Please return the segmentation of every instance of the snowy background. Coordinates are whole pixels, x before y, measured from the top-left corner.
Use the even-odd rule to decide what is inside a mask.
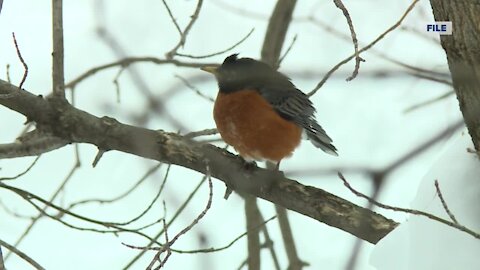
[[[436,37],[420,32],[425,23],[433,20],[428,1],[421,1],[404,22],[406,29],[397,29],[362,56],[365,60],[356,79],[350,82],[345,81],[353,69],[353,62],[343,66],[312,99],[318,112],[316,117],[333,139],[341,155],[337,158],[326,155],[304,142],[291,158],[281,164],[287,174],[304,184],[316,186],[361,205],[367,204],[348,191],[332,170],[340,168],[352,185],[367,194],[372,193],[373,183],[364,170],[382,170],[406,154],[462,120],[454,95],[426,107],[407,113],[410,106],[435,98],[451,90],[450,86],[410,75],[409,70],[378,56],[378,52],[413,66],[448,73],[445,55]],[[75,88],[75,106],[98,116],[108,115],[122,122],[157,129],[186,132],[214,127],[211,103],[187,89],[175,75],[185,77],[206,95],[216,97],[216,84],[213,78],[198,69],[141,63],[133,66],[155,96],[165,102],[166,108],[176,121],[153,113],[143,114],[148,108],[148,100],[126,70],[119,79],[121,103],[117,102],[116,88],[113,81],[119,70],[114,68],[103,71],[85,80]],[[124,0],[106,1],[64,1],[65,57],[66,83],[93,67],[120,59],[96,32],[97,24],[103,24],[128,56],[155,56],[161,58],[178,42],[178,34],[160,0],[128,1]],[[453,184],[464,170],[461,160],[469,158],[472,171],[469,180],[478,179],[478,160],[464,150],[471,140],[458,129],[453,134],[457,140],[448,151],[442,152],[448,135],[388,174],[378,199],[384,203],[402,207],[417,207],[435,211],[429,207],[436,199],[431,181],[438,176],[446,198],[461,221],[479,231],[479,214],[470,205],[478,205],[480,186],[472,184],[470,197],[477,203],[462,203],[465,194]],[[138,245],[147,243],[134,234],[117,236],[72,230],[55,221],[42,217],[19,247],[47,269],[122,269],[139,252],[123,246],[121,242]],[[353,49],[352,41],[340,39],[305,18],[311,15],[349,37],[348,28],[344,17],[331,1],[299,1],[285,41],[288,45],[296,34],[298,39],[280,67],[302,91],[309,92],[331,67],[351,54]],[[24,73],[16,54],[10,33],[15,32],[22,54],[30,68],[24,88],[36,94],[51,93],[51,9],[49,1],[5,1],[0,18],[0,77],[6,79],[6,65],[10,64],[10,78],[17,85]],[[269,16],[276,1],[213,1],[207,0],[182,52],[197,55],[207,54],[227,48],[255,29],[248,39],[232,51],[244,56],[258,58]],[[480,254],[479,242],[462,233],[452,232],[447,242],[431,241],[444,236],[443,227],[427,221],[418,226],[442,227],[426,236],[417,254],[413,242],[404,242],[403,254],[412,260],[406,260],[397,253],[396,232],[380,243],[371,260],[379,268],[369,265],[374,245],[363,243],[356,269],[476,269],[475,256],[436,250],[443,246]],[[54,202],[65,206],[76,201],[91,198],[112,198],[130,188],[155,162],[118,152],[107,152],[96,168],[90,167],[98,149],[91,145],[79,145],[81,165]],[[296,213],[290,213],[293,231],[301,259],[310,263],[310,269],[346,269],[356,237]],[[236,194],[227,201],[223,200],[224,185],[214,180],[213,206],[197,226],[174,245],[183,250],[224,246],[245,231],[243,202]],[[29,174],[9,183],[49,199],[75,164],[75,146],[68,146],[43,155]],[[372,41],[400,18],[411,1],[344,1],[351,14],[361,46]],[[89,204],[73,209],[78,213],[103,220],[120,221],[129,220],[145,209],[157,192],[166,170],[166,164],[136,190],[119,203],[105,205]],[[246,257],[246,238],[224,251],[204,254],[172,254],[165,269],[236,269]],[[6,190],[0,190],[0,239],[13,244],[30,224],[30,219],[13,217],[7,210],[29,217],[38,214],[24,200]],[[161,199],[167,201],[167,217],[171,217],[201,179],[203,175],[173,166]],[[24,117],[0,106],[0,143],[11,143],[23,129]],[[171,236],[190,223],[206,204],[209,189],[204,185],[169,230]],[[186,27],[197,1],[168,1],[181,27]],[[0,177],[16,175],[30,165],[34,157],[0,161]],[[456,262],[466,263],[466,268],[454,268],[446,264],[416,267],[410,263],[420,256],[427,261],[445,259],[446,253]],[[268,224],[281,264],[285,269],[287,264],[277,224],[274,220]],[[163,216],[163,206],[160,202],[134,226],[140,227]],[[30,265],[13,255],[5,264],[10,269],[29,269]],[[399,222],[406,221],[407,215],[380,209],[375,210]],[[131,269],[145,269],[154,254],[152,252],[138,260]],[[274,216],[274,208],[269,202],[259,201],[264,218]],[[262,254],[263,269],[271,269],[272,264],[266,249]],[[421,220],[411,219],[398,230],[407,230]],[[220,62],[231,52],[202,61]],[[145,230],[154,236],[162,227],[158,225]],[[66,218],[79,226],[91,226]],[[425,182],[417,192],[423,177]],[[416,240],[415,233],[409,240]],[[432,166],[440,158],[440,163]]]

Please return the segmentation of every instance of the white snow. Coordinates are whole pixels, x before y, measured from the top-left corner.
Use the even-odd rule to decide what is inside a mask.
[[[470,235],[435,221],[419,216],[410,216],[408,220],[379,242],[372,253],[370,260],[371,264],[379,270],[387,269],[392,270],[426,270],[430,269],[441,270],[459,270],[480,269],[480,240]],[[419,187],[417,195],[410,208],[425,211],[445,219],[450,220],[435,190],[434,181],[438,180],[441,192],[450,210],[460,224],[480,233],[480,162],[476,155],[468,152],[467,148],[474,148],[467,130],[452,137],[452,138],[438,160],[426,175]]]

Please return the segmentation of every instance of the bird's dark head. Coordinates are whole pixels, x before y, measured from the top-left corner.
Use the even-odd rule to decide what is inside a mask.
[[[265,63],[249,58],[238,58],[238,54],[235,54],[228,56],[220,66],[206,66],[201,68],[201,69],[210,73],[214,74],[218,82],[220,91],[226,93],[249,88],[257,88],[269,83],[267,82],[271,80],[275,80],[277,76],[283,76]]]

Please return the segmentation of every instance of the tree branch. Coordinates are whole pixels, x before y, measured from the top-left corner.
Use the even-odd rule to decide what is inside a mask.
[[[207,161],[210,167],[211,175],[236,190],[256,196],[343,230],[372,243],[376,243],[397,226],[397,223],[378,214],[317,188],[303,185],[294,180],[287,178],[280,172],[274,172],[256,167],[246,170],[244,160],[229,152],[209,144],[201,144],[174,133],[150,130],[120,123],[114,119],[106,117],[99,118],[65,103],[62,109],[62,117],[58,117],[54,112],[56,111],[50,100],[43,99],[26,91],[18,91],[17,87],[0,79],[0,95],[7,95],[16,92],[13,97],[6,99],[0,99],[1,104],[26,116],[37,123],[37,127],[71,143],[86,143],[93,144],[102,149],[115,150],[166,163],[178,165],[205,174]]]

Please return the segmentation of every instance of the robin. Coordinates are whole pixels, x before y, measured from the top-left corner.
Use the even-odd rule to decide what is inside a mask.
[[[218,82],[219,90],[214,106],[213,113],[217,128],[223,140],[230,145],[247,161],[269,161],[274,162],[278,165],[283,158],[291,156],[296,147],[300,144],[302,133],[306,133],[306,137],[317,147],[329,154],[338,156],[336,147],[332,145],[332,140],[317,122],[314,115],[315,109],[308,97],[293,84],[288,77],[272,68],[268,64],[249,58],[238,58],[238,54],[233,54],[225,59],[221,66],[203,66],[202,70],[214,74]]]

